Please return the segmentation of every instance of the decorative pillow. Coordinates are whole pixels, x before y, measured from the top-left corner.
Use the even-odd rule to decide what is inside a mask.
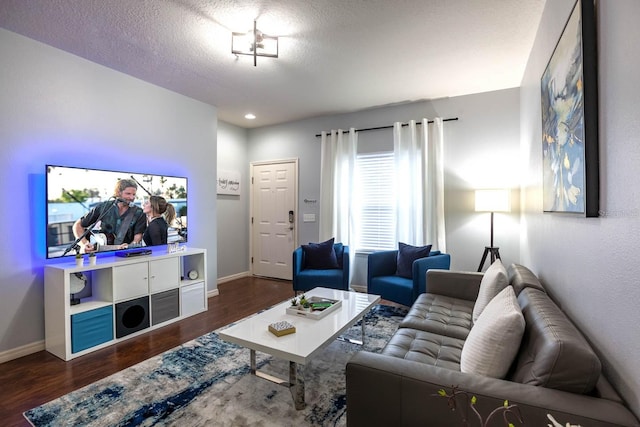
[[[413,278],[412,266],[414,261],[421,258],[428,257],[430,253],[432,245],[429,245],[418,247],[399,242],[398,244],[397,267],[396,275],[410,279]]]
[[[473,373],[494,378],[504,378],[508,372],[519,349],[525,327],[525,321],[512,286],[508,286],[495,297],[488,304],[472,328],[462,348],[460,368],[462,372]]]
[[[334,250],[334,238],[320,243],[310,243],[307,245],[302,245],[304,256],[304,269],[334,269],[338,268],[338,264],[335,251]]]
[[[472,318],[474,323],[475,323],[488,303],[501,291],[508,285],[508,275],[506,270],[500,259],[496,259],[494,263],[489,267],[482,278],[479,289],[479,293],[474,306]]]

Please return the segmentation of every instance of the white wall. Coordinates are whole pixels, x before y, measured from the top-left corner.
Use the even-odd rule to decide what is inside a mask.
[[[136,171],[189,177],[189,246],[207,248],[209,290],[216,288],[216,202],[215,191],[216,167],[216,108],[174,93],[0,28],[0,93],[0,180],[4,188],[4,212],[0,228],[3,243],[0,250],[0,353],[11,351],[16,355],[43,345],[44,333],[43,285],[45,214],[45,163]]]
[[[640,28],[637,21],[640,16],[640,4],[637,0],[597,1],[598,13],[599,91],[600,219],[542,213],[540,78],[573,6],[573,0],[547,2],[521,88],[521,140],[524,169],[522,195],[522,262],[531,267],[540,277],[558,303],[588,338],[602,358],[606,374],[638,417],[640,413],[640,339],[638,334],[640,290],[638,283],[640,272],[638,237],[640,233],[640,147],[638,140],[640,129],[640,88],[637,83],[637,70],[640,66]]]
[[[307,212],[319,215],[319,203],[305,203],[304,199],[319,200],[320,154],[320,139],[314,136],[324,130],[373,127],[390,125],[394,122],[438,116],[445,118],[459,117],[459,121],[445,122],[445,208],[447,235],[447,252],[452,253],[452,268],[475,271],[478,267],[484,246],[489,244],[489,213],[474,213],[473,189],[487,187],[502,187],[513,188],[514,212],[507,214],[495,214],[495,244],[499,246],[505,264],[519,260],[519,225],[518,221],[519,175],[519,89],[501,91],[377,108],[354,113],[314,118],[281,125],[249,130],[248,162],[296,157],[300,158],[298,219]],[[392,130],[359,133],[359,150],[368,150],[374,145],[379,149],[385,144],[392,150]],[[305,243],[318,240],[318,223],[306,223],[298,222],[298,243]],[[366,285],[366,264],[361,262],[356,267],[353,284]]]
[[[219,281],[229,280],[249,273],[249,202],[250,198],[249,169],[247,158],[247,130],[219,120],[217,138],[218,170],[235,171],[240,172],[241,195],[217,195],[218,273]]]

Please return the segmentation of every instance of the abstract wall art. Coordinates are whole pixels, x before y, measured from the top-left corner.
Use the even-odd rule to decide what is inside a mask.
[[[597,217],[599,209],[598,99],[597,88],[597,59],[595,15],[593,0],[578,0],[575,5],[543,74],[541,80],[542,127],[543,211],[578,214],[588,217]]]

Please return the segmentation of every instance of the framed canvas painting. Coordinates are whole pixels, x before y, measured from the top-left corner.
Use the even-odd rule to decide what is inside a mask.
[[[577,0],[541,79],[543,175],[543,211],[578,214],[588,217],[597,217],[599,208],[598,102],[597,93],[597,60],[595,14],[593,0]]]

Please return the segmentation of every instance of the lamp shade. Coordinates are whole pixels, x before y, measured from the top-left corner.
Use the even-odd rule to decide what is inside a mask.
[[[475,211],[480,212],[510,212],[510,191],[507,189],[483,189],[475,191]]]

